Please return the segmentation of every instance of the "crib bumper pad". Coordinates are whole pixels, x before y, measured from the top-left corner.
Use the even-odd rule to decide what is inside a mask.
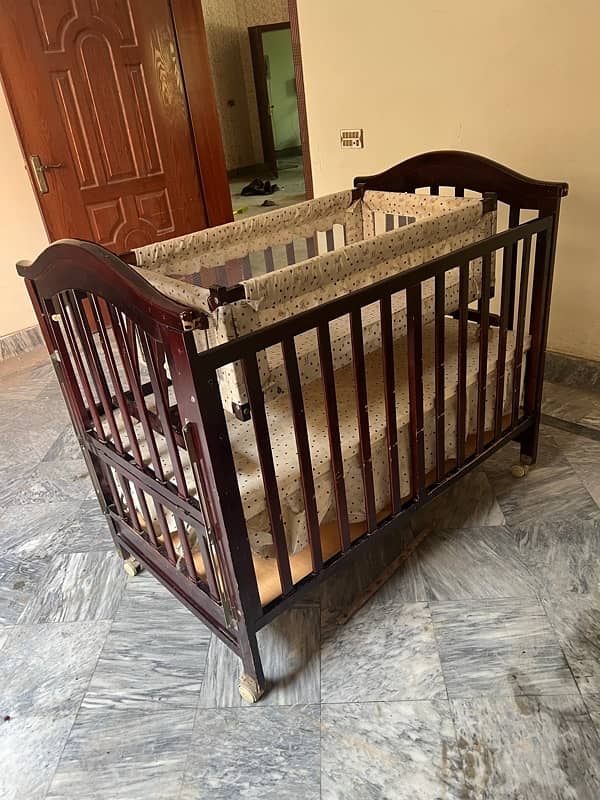
[[[218,345],[435,258],[493,235],[496,223],[495,212],[483,213],[481,201],[472,199],[368,191],[361,201],[352,203],[350,193],[344,192],[253,218],[152,245],[136,251],[141,274],[167,296],[208,315],[209,330],[196,332],[196,344],[199,352]],[[271,269],[241,281],[246,298],[209,310],[210,291],[206,286],[213,278],[198,278],[203,272],[213,274],[215,263],[231,263],[231,259],[264,257],[261,247],[268,249]],[[248,402],[240,364],[232,364],[219,370],[219,381],[224,408],[229,411]],[[273,351],[259,357],[260,376],[268,399],[285,390],[280,354]],[[314,333],[297,338],[301,382],[315,380],[316,344]],[[330,325],[336,367],[349,363],[348,324],[343,319]],[[446,275],[446,309],[449,314],[458,308],[458,275],[455,269]],[[405,299],[393,297],[394,333],[400,336],[406,331]],[[380,342],[373,335],[373,309],[365,309],[363,320],[366,353],[378,347]],[[469,302],[479,298],[482,266],[477,260],[470,267]],[[310,250],[299,248],[296,236],[309,235],[329,249],[310,258]],[[433,290],[431,281],[424,284],[424,322],[432,320]],[[290,245],[296,262],[288,264]],[[275,247],[282,247],[282,253],[275,259]],[[332,233],[328,245],[323,231]]]

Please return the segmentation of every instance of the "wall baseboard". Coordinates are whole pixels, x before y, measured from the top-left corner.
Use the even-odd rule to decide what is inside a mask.
[[[600,391],[600,361],[594,361],[549,351],[546,355],[546,363],[544,377],[545,381],[564,384],[569,386]]]
[[[37,325],[9,334],[0,337],[0,362],[30,351],[44,344],[43,339],[39,326]]]

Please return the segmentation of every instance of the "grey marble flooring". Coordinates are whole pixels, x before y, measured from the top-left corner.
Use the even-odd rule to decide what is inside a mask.
[[[509,475],[516,454],[507,447],[424,511],[412,517],[396,538],[342,571],[259,633],[269,690],[258,706],[242,706],[235,685],[240,665],[232,654],[147,574],[126,580],[95,499],[49,365],[41,358],[10,374],[4,361],[0,369],[0,798],[12,800],[198,800],[205,798],[279,800],[598,800],[600,791],[600,440],[544,426],[539,464],[520,482]],[[337,616],[405,542],[424,529],[432,529],[420,548],[370,602],[344,626],[337,625]],[[549,384],[545,396],[545,413],[592,429],[600,417],[600,394]]]

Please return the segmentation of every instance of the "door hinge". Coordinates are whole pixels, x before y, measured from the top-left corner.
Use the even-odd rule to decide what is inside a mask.
[[[216,536],[213,528],[209,526],[205,529],[206,533],[206,540],[220,601],[223,609],[226,626],[230,629],[237,629],[238,625],[237,615],[228,593],[219,563]]]

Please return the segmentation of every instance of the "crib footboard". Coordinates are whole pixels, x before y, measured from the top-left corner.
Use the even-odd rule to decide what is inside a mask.
[[[17,270],[24,277],[97,494],[118,552],[132,576],[143,565],[244,660],[251,679],[262,686],[263,675],[255,672],[257,653],[246,632],[245,613],[258,607],[258,593],[240,571],[244,543],[225,533],[236,528],[228,514],[229,504],[221,494],[213,471],[222,465],[205,457],[212,430],[205,430],[199,408],[197,381],[190,368],[190,353],[195,353],[194,330],[204,325],[203,317],[161,295],[122,261],[99,246],[84,242],[65,241],[53,244],[32,264],[21,262]],[[235,550],[237,574],[233,564],[232,545]],[[245,542],[248,562],[251,553]]]

